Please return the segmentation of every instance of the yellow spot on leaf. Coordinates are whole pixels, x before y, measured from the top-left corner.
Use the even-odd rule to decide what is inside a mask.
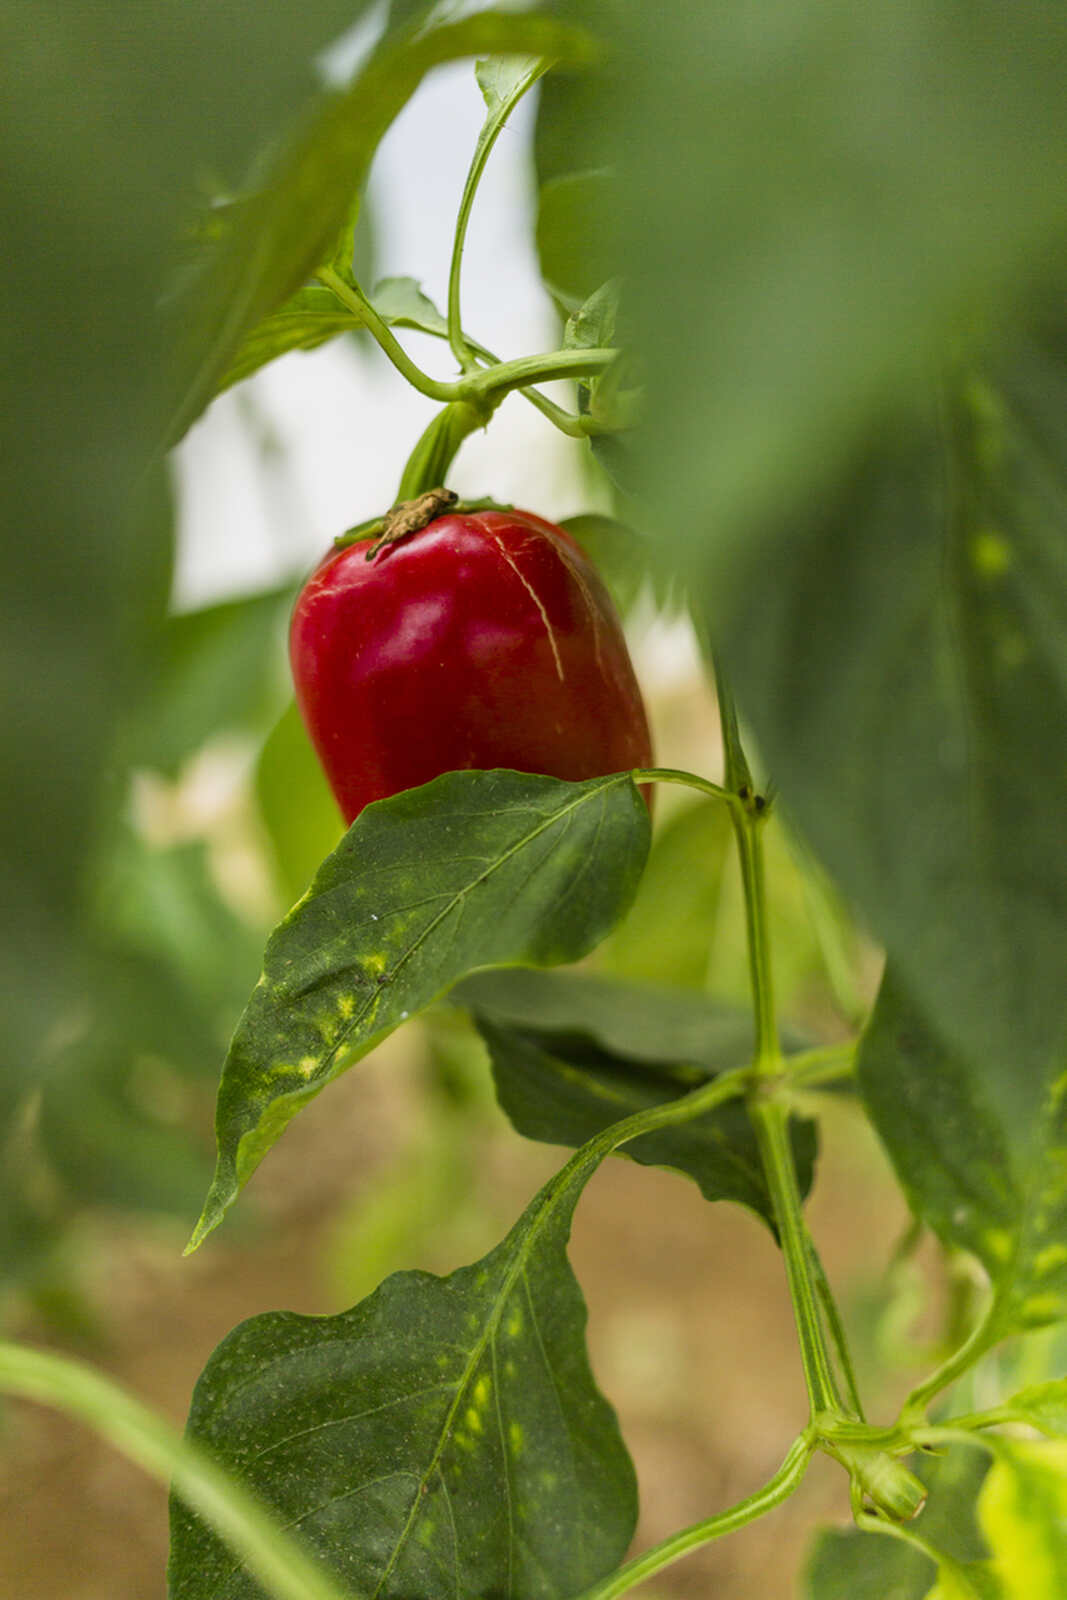
[[[1030,1296],[1021,1306],[1021,1320],[1028,1325],[1038,1326],[1061,1319],[1065,1310],[1063,1297],[1052,1294]]]
[[[1008,1230],[1000,1229],[987,1229],[983,1235],[983,1242],[990,1255],[994,1256],[998,1262],[1004,1262],[1010,1259],[1014,1248],[1014,1237]]]
[[[1067,1262],[1067,1245],[1060,1243],[1054,1243],[1046,1247],[1037,1254],[1034,1261],[1034,1271],[1037,1276],[1048,1274]]]
[[[299,1061],[298,1066],[298,1070],[301,1075],[308,1079],[313,1077],[319,1065],[318,1059],[312,1056],[306,1056]]]
[[[488,1404],[491,1391],[491,1383],[488,1376],[484,1375],[477,1380],[473,1390],[473,1401],[476,1406],[483,1408]]]
[[[465,1421],[472,1434],[480,1434],[484,1431],[480,1413],[473,1407],[469,1407],[465,1414]]]
[[[518,1339],[523,1331],[523,1319],[521,1311],[514,1309],[508,1317],[504,1330],[507,1337],[511,1339]]]
[[[524,1443],[524,1433],[522,1427],[518,1422],[512,1421],[508,1427],[508,1441],[512,1454],[516,1457],[521,1454]]]
[[[976,534],[971,541],[970,552],[974,570],[984,579],[995,579],[1001,577],[1013,564],[1013,554],[1010,546],[1000,534],[992,530],[986,529]]]

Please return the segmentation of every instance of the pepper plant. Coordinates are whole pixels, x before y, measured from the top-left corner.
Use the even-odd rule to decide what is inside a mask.
[[[0,1385],[79,1413],[173,1485],[170,1593],[175,1598],[610,1600],[777,1508],[822,1453],[848,1482],[854,1527],[821,1534],[802,1579],[809,1600],[849,1595],[1054,1599],[1067,1587],[1067,1380],[1053,1369],[979,1407],[959,1398],[984,1357],[1067,1318],[1064,917],[1067,906],[1067,323],[1062,302],[1064,30],[1042,7],[919,3],[897,17],[795,0],[766,16],[577,3],[499,12],[393,2],[347,86],[320,95],[258,151],[249,187],[203,209],[159,318],[142,313],[169,355],[130,466],[141,470],[135,529],[112,561],[131,591],[152,595],[144,473],[221,392],[280,356],[359,331],[439,410],[407,452],[392,507],[360,504],[337,542],[375,573],[402,573],[457,516],[493,535],[514,508],[453,502],[453,459],[510,395],[587,447],[619,513],[550,532],[558,551],[590,535],[644,584],[684,593],[718,696],[724,760],[698,773],[646,765],[569,777],[536,758],[486,770],[467,755],[461,699],[436,694],[396,622],[400,699],[453,719],[455,762],[417,786],[381,781],[273,934],[225,1058],[217,1104],[217,1166],[189,1248],[207,1242],[293,1117],[397,1027],[443,1001],[469,1015],[484,1042],[498,1098],[518,1134],[574,1151],[489,1254],[442,1277],[402,1271],[340,1315],[259,1315],[224,1339],[197,1385],[183,1442],[91,1371],[15,1344],[0,1350]],[[634,1554],[635,1471],[585,1350],[585,1306],[566,1254],[572,1218],[589,1178],[615,1153],[687,1175],[707,1201],[747,1206],[776,1240],[792,1303],[808,1405],[778,1471],[748,1495]],[[978,1265],[983,1288],[956,1345],[890,1416],[868,1417],[841,1314],[804,1215],[826,1095],[851,1098],[882,1140],[917,1222]],[[593,953],[630,911],[654,843],[645,788],[691,789],[728,821],[743,892],[751,1012],[571,966]],[[447,305],[438,310],[411,279],[360,282],[354,246],[367,175],[381,136],[435,64],[474,58],[487,115],[455,217]],[[878,1001],[843,1043],[805,1040],[776,1006],[764,843],[783,812],[887,952]],[[538,259],[561,318],[558,349],[501,359],[477,340],[477,312],[461,296],[465,234],[483,170],[514,106],[537,94]],[[101,747],[74,740],[86,786],[114,796],[124,764],[146,764],[149,719],[109,681],[98,691]],[[523,586],[563,679],[553,627],[577,629],[577,696],[602,609],[554,622],[516,547],[500,545],[503,573]],[[431,377],[403,343],[412,328],[447,345],[456,374]],[[121,646],[128,660],[153,660],[149,602]],[[44,941],[78,897],[62,886],[32,926]],[[345,694],[334,685],[317,743],[344,732]],[[77,964],[50,991],[62,1010],[78,992]],[[644,749],[630,690],[616,710]],[[325,34],[342,20],[325,5],[307,23]],[[64,1103],[46,1084],[43,1104],[61,1128]],[[570,405],[543,392],[556,379],[574,384]]]

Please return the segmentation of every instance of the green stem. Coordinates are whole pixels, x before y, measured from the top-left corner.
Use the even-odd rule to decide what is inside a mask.
[[[552,63],[546,60],[538,60],[517,80],[504,100],[493,109],[481,131],[467,176],[457,215],[449,277],[448,302],[448,340],[461,370],[468,373],[474,366],[474,356],[463,335],[460,302],[460,282],[462,261],[470,215],[475,195],[490,154],[513,108]]]
[[[911,1391],[901,1410],[901,1421],[921,1417],[929,1404],[940,1392],[968,1372],[998,1340],[999,1304],[994,1297],[987,1305],[983,1314],[964,1343],[924,1381]]]
[[[788,1131],[788,1115],[779,1102],[756,1093],[749,1100],[750,1113],[774,1207],[796,1321],[804,1373],[813,1420],[824,1414],[843,1411],[820,1317],[807,1230],[802,1217],[801,1201]]]
[[[735,806],[731,814],[738,847],[746,914],[748,952],[756,1031],[756,1070],[768,1075],[781,1071],[782,1059],[775,1013],[767,911],[762,836],[763,819]]]
[[[790,1089],[803,1089],[814,1088],[852,1076],[855,1064],[856,1040],[837,1045],[818,1047],[789,1056],[784,1063],[784,1069]]]
[[[866,1420],[856,1378],[855,1370],[847,1343],[843,1322],[820,1256],[809,1233],[807,1237],[816,1292],[821,1306],[823,1316],[838,1358],[839,1369],[844,1380],[847,1396],[856,1418],[862,1422]]]
[[[693,788],[722,801],[732,808],[736,808],[739,803],[736,795],[716,784],[695,774],[679,769],[654,768],[635,770],[632,775],[635,783],[642,784],[648,782],[670,782]]]
[[[355,283],[346,283],[331,266],[318,268],[316,275],[319,281],[332,292],[373,336],[385,354],[412,386],[430,398],[446,402],[461,398],[454,383],[439,382],[422,371],[412,360],[367,298]]]
[[[396,497],[398,502],[414,499],[428,490],[443,486],[455,455],[466,438],[473,432],[486,425],[489,413],[462,402],[453,402],[435,416],[417,442],[405,466]]]
[[[778,1471],[761,1489],[728,1509],[678,1532],[617,1570],[606,1579],[581,1593],[576,1600],[612,1600],[655,1575],[696,1548],[740,1529],[775,1508],[791,1495],[803,1479],[814,1448],[811,1438],[806,1432],[795,1441]]]
[[[329,288],[360,324],[368,329],[397,370],[421,393],[447,404],[467,402],[476,408],[491,411],[513,390],[523,390],[539,382],[593,375],[606,369],[618,356],[615,349],[564,350],[529,356],[465,372],[458,380],[447,382],[433,379],[413,361],[358,286],[343,280],[331,266],[320,267],[316,275],[321,284]],[[553,404],[541,396],[535,403],[550,410]]]
[[[597,1165],[620,1146],[635,1138],[671,1125],[687,1122],[705,1114],[730,1099],[744,1096],[751,1083],[751,1070],[746,1067],[724,1072],[693,1090],[677,1098],[635,1113],[620,1122],[610,1125],[581,1148],[563,1170],[566,1174],[579,1165]]]
[[[164,1484],[170,1481],[179,1497],[208,1521],[259,1581],[277,1600],[350,1600],[348,1593],[286,1533],[279,1528],[268,1511],[171,1426],[113,1383],[82,1363],[0,1341],[0,1390],[59,1408],[90,1426],[104,1439]]]
[[[607,369],[619,354],[612,348],[563,350],[519,358],[463,377],[453,386],[456,392],[448,398],[487,399],[495,405],[508,393],[535,383],[592,375]]]
[[[709,650],[712,662],[724,750],[724,776],[726,788],[736,793],[752,789],[753,781],[751,771],[741,741],[735,701],[720,659],[715,652]]]
[[[844,1414],[820,1308],[817,1260],[806,1226],[790,1138],[788,1109],[771,1089],[784,1070],[774,1003],[762,836],[767,816],[766,800],[755,793],[751,770],[741,740],[736,706],[721,662],[713,658],[724,750],[725,787],[737,798],[730,812],[737,842],[744,895],[748,952],[756,1035],[753,1069],[756,1080],[748,1096],[749,1111],[771,1197],[788,1278],[812,1420]],[[852,1387],[852,1369],[840,1321],[827,1284],[822,1297],[832,1309],[831,1326],[840,1347],[843,1372]],[[852,1400],[856,1410],[862,1412],[857,1394]]]
[[[517,391],[538,410],[559,430],[570,437],[583,439],[617,430],[590,416],[568,412],[532,387],[525,387]],[[503,366],[502,360],[487,348],[467,335],[463,334],[464,343],[469,351],[488,368]],[[427,328],[423,330],[438,337],[447,337],[447,333]]]

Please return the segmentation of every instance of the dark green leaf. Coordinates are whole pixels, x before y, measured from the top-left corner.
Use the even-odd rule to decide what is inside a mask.
[[[944,432],[886,428],[839,499],[807,508],[773,555],[759,546],[723,641],[738,693],[799,824],[889,950],[905,985],[953,1050],[983,1065],[997,1094],[1039,1097],[1067,1036],[1067,986],[1063,979],[1062,932],[1067,912],[1067,863],[1062,824],[1067,796],[1067,464],[1058,449],[1067,394],[1063,333],[1052,327],[999,360],[996,386],[983,375],[968,376],[946,399]]]
[[[995,1076],[946,1050],[892,975],[888,973],[857,1059],[858,1078],[866,1104],[917,1214],[948,1244],[974,1252],[988,1270],[998,1301],[998,1327],[1003,1335],[1067,1317],[1067,1193],[1063,1181],[1067,1136],[1067,1076],[1053,1082],[1021,1079],[1010,1062],[1008,1071]]]
[[[662,1068],[679,1091],[693,1087],[711,1073],[746,1064],[752,1052],[753,1032],[749,1012],[709,1001],[702,995],[590,973],[558,973],[516,968],[479,974],[465,980],[452,991],[449,999],[474,1011],[480,1018],[501,1026],[555,1037],[562,1041],[577,1035],[616,1058],[641,1066]]]
[[[585,1307],[565,1254],[572,1212],[595,1161],[552,1181],[490,1256],[445,1278],[412,1272],[395,1275],[352,1311],[325,1318],[276,1313],[256,1318],[231,1334],[213,1355],[195,1391],[189,1433],[292,1523],[355,1592],[390,1600],[433,1600],[445,1593],[472,1599],[507,1594],[514,1600],[565,1600],[614,1569],[626,1551],[636,1519],[636,1485],[614,1414],[595,1388],[584,1345]],[[170,1600],[249,1600],[262,1595],[210,1529],[173,1500]]]
[[[380,139],[432,66],[465,55],[530,52],[538,55],[583,56],[587,47],[577,31],[538,14],[482,12],[434,27],[403,27],[386,35],[345,92],[322,97],[294,138],[279,152],[263,185],[237,215],[178,309],[181,356],[175,382],[175,412],[171,436],[178,439],[215,393],[247,333],[285,304],[332,254],[354,197],[360,192]]]
[[[816,1540],[802,1580],[804,1600],[925,1600],[935,1579],[934,1563],[916,1549],[890,1538],[850,1529],[820,1532]],[[929,1487],[931,1494],[914,1530],[933,1546],[958,1562],[970,1564],[983,1558],[985,1549],[975,1521],[975,1503],[990,1464],[981,1449],[953,1448],[945,1456],[922,1459],[912,1467]]]
[[[516,970],[475,976],[459,986],[451,997],[469,1007],[489,1050],[499,1101],[518,1131],[528,1138],[579,1148],[604,1128],[638,1111],[682,1095],[719,1072],[746,1065],[753,1052],[751,1016],[685,993],[598,977]],[[774,1214],[745,1105],[737,1099],[702,1118],[629,1141],[623,1153],[642,1164],[670,1167],[691,1176],[709,1201],[730,1200],[747,1206],[771,1225]],[[794,1126],[795,1151],[802,1193],[810,1187],[815,1153],[814,1124],[807,1121]]]
[[[215,1227],[255,1167],[300,1107],[400,1023],[477,967],[528,962],[550,965],[578,959],[604,937],[633,899],[648,848],[648,810],[627,774],[572,783],[502,771],[453,773],[369,807],[358,817],[303,899],[274,932],[264,958],[265,970],[236,1033],[223,1073],[217,1111],[218,1169],[193,1243]]]
[[[265,742],[255,772],[256,797],[268,835],[282,891],[290,904],[303,896],[319,866],[337,844],[344,830],[341,814],[294,702],[289,706]]]

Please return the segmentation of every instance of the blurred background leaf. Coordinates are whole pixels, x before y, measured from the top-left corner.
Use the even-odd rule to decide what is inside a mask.
[[[291,905],[304,893],[321,863],[338,844],[345,830],[342,817],[305,729],[295,702],[291,703],[263,745],[255,774],[256,796],[285,900]]]

